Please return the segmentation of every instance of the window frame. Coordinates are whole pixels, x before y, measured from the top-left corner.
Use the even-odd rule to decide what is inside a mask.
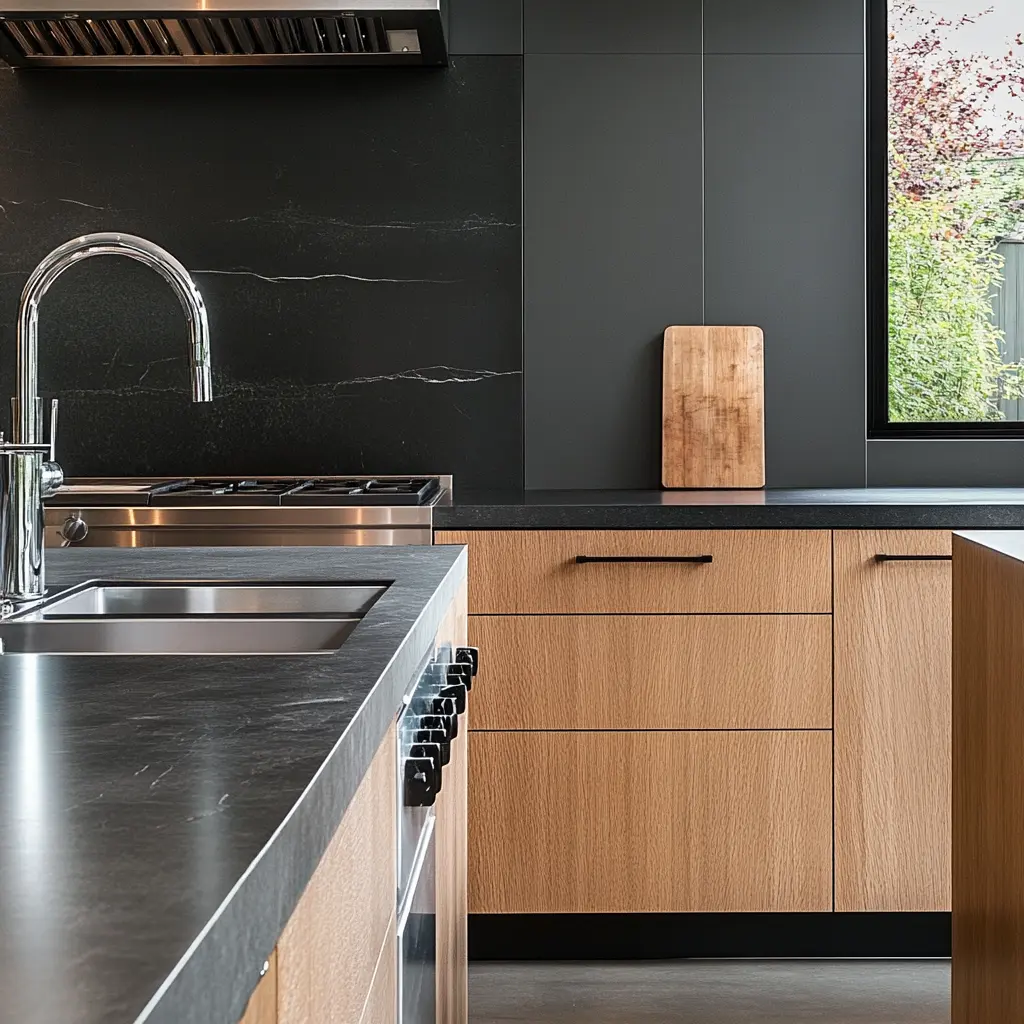
[[[991,439],[1024,438],[1024,421],[928,422],[893,422],[889,421],[888,298],[888,0],[866,0],[866,55],[867,127],[866,152],[867,220],[867,436],[868,440],[929,438],[950,439]]]

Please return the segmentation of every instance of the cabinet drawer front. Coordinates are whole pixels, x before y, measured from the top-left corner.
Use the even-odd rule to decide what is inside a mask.
[[[831,608],[831,548],[829,531],[477,531],[438,533],[437,543],[468,544],[470,556],[469,612],[492,614],[555,613],[704,612],[828,612]],[[578,557],[610,561],[576,562]]]
[[[827,911],[832,907],[831,735],[826,732],[724,732],[524,733],[474,733],[470,747],[470,912],[500,913]]]
[[[554,616],[471,616],[470,641],[485,652],[473,701],[473,727],[480,729],[617,729],[832,728],[832,620],[828,615]]]

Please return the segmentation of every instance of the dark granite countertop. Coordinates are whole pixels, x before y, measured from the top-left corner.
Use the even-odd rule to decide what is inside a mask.
[[[1024,488],[905,488],[733,491],[575,491],[461,492],[456,488],[454,505],[434,509],[434,529],[1011,529],[1024,528]]]
[[[319,656],[197,657],[80,657],[11,655],[0,656],[0,1019],[21,1024],[125,1024],[140,1021],[186,1024],[236,1024],[269,954],[399,706],[404,690],[431,649],[442,616],[466,572],[461,548],[328,548],[324,549],[88,549],[47,552],[50,588],[94,578],[233,579],[392,583],[336,654]]]

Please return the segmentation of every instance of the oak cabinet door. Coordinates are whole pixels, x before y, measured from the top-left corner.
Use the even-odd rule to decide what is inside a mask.
[[[835,536],[835,822],[837,911],[943,911],[950,910],[951,786],[951,562],[934,558],[951,554],[951,533],[936,531],[836,531]],[[900,556],[879,561],[878,555]]]
[[[267,960],[267,968],[251,996],[240,1024],[277,1024],[277,954],[275,949]]]
[[[830,911],[832,904],[832,744],[830,731],[575,732],[473,732],[470,745],[469,886],[471,913],[545,913],[771,911]]]

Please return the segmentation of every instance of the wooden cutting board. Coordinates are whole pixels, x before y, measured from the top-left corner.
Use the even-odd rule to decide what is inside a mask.
[[[663,365],[662,482],[665,488],[757,488],[765,486],[764,447],[763,331],[755,327],[672,326],[665,330]]]

